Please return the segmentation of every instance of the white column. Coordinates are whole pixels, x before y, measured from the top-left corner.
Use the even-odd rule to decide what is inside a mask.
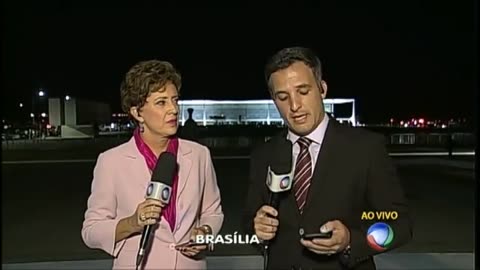
[[[352,114],[351,118],[352,126],[356,126],[356,117],[355,104],[355,100],[353,100],[352,105]]]
[[[268,103],[266,104],[267,110],[267,124],[270,125],[270,111],[269,108],[270,110],[269,106],[270,107]]]
[[[204,103],[203,108],[203,125],[206,126],[206,107]]]

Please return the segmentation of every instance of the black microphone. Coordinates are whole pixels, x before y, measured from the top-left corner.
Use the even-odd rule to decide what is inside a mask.
[[[286,138],[281,140],[276,144],[277,148],[276,154],[272,157],[268,171],[267,179],[266,183],[268,188],[270,192],[270,198],[269,205],[278,210],[279,205],[280,201],[280,197],[281,193],[290,190],[292,186],[294,174],[292,167],[292,143]]]
[[[292,167],[292,149],[293,147],[291,142],[287,138],[282,138],[276,145],[277,152],[272,157],[268,170],[266,184],[270,192],[270,196],[269,205],[276,209],[278,214],[280,201],[280,197],[282,193],[290,190],[292,186],[294,175],[294,171]],[[264,241],[264,269],[268,269],[269,241]]]
[[[176,168],[176,159],[174,155],[168,152],[163,152],[159,157],[157,161],[156,165],[152,173],[151,181],[147,189],[145,199],[154,199],[160,201],[165,205],[169,203],[172,189],[171,187],[175,172]],[[141,237],[139,249],[137,254],[136,263],[137,268],[141,263],[145,255],[146,250],[150,243],[150,235],[153,229],[154,224],[145,226]]]

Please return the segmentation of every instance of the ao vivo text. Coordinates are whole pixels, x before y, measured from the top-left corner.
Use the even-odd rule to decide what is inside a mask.
[[[398,217],[398,212],[396,211],[363,211],[361,218],[361,220],[396,220]]]

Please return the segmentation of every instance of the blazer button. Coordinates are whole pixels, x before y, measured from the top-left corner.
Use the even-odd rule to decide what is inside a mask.
[[[175,243],[174,245],[173,243],[169,245],[169,247],[171,250],[175,250]]]
[[[300,228],[299,231],[300,236],[304,235],[304,229],[302,228]]]

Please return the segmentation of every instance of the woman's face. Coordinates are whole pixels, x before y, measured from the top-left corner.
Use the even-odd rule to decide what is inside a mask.
[[[177,117],[179,109],[178,104],[178,93],[177,88],[173,84],[169,82],[162,88],[155,92],[153,92],[147,97],[146,102],[139,110],[134,107],[130,110],[132,114],[139,122],[143,122],[144,130],[144,135],[150,136],[148,135],[167,137],[176,134],[178,126],[178,119]]]

